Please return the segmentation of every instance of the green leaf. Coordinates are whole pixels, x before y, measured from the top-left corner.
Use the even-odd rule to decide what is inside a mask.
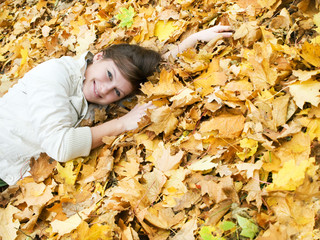
[[[202,239],[205,240],[214,240],[214,236],[212,235],[212,231],[215,231],[215,228],[211,226],[204,226],[200,229],[199,233]]]
[[[227,231],[235,227],[236,225],[236,224],[230,221],[223,221],[220,225],[219,227],[224,231]]]
[[[199,233],[202,239],[205,240],[226,240],[222,237],[218,236],[213,236],[212,233],[213,232],[216,230],[214,226],[204,226],[200,229]]]
[[[131,5],[128,9],[124,8],[120,8],[120,13],[115,16],[116,19],[120,20],[120,22],[119,26],[122,27],[131,27],[133,23],[133,18],[135,14],[134,8]]]
[[[241,233],[239,234],[242,236],[250,238],[252,240],[258,232],[259,230],[257,225],[255,224],[250,220],[246,218],[242,217],[236,214],[237,220],[239,224],[242,229]]]

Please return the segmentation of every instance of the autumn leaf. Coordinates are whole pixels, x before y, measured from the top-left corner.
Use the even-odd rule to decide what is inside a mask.
[[[239,215],[236,215],[236,216],[238,223],[242,229],[241,233],[239,234],[242,236],[247,237],[251,239],[254,239],[255,236],[258,232],[258,228],[256,224],[255,224],[251,221],[250,220]]]
[[[179,152],[173,155],[171,155],[171,152],[169,147],[165,146],[163,142],[161,142],[158,144],[158,148],[154,151],[152,155],[154,160],[155,167],[164,172],[168,171],[172,169],[177,168],[178,164],[182,161],[182,158],[184,154],[184,152],[180,150]]]
[[[153,131],[157,134],[163,132],[167,135],[171,134],[178,124],[178,120],[169,106],[163,106],[161,107],[156,109],[152,111],[151,116],[152,125],[147,128],[152,131]]]
[[[203,122],[200,127],[199,131],[204,133],[206,132],[210,132],[214,130],[218,130],[218,136],[224,138],[233,138],[238,137],[241,133],[244,127],[244,123],[245,119],[242,115],[236,115],[224,114],[219,116],[215,117],[208,121]]]
[[[274,173],[273,176],[273,183],[268,186],[267,189],[271,191],[276,189],[281,190],[294,190],[303,183],[307,169],[312,165],[315,160],[313,159],[315,158],[311,158],[307,160],[305,160],[297,164],[294,159],[284,163],[282,168],[280,169],[278,173]]]
[[[290,93],[291,93],[297,105],[300,109],[302,109],[305,102],[309,102],[315,106],[319,106],[318,105],[320,101],[319,92],[320,88],[320,84],[318,81],[312,80],[308,80],[308,81],[292,83],[289,87]]]
[[[40,182],[44,180],[52,174],[53,170],[56,166],[57,162],[52,159],[48,156],[45,154],[43,152],[37,160],[33,159],[31,161],[30,165],[31,169],[30,172],[33,178],[36,182]]]
[[[218,166],[218,164],[216,163],[210,162],[217,157],[213,156],[208,156],[208,155],[193,163],[189,166],[188,165],[188,169],[195,171],[205,171],[210,170]]]
[[[75,182],[78,176],[81,166],[81,158],[75,161],[79,164],[77,166],[74,170],[74,161],[70,161],[66,162],[64,167],[58,162],[56,167],[60,177],[64,180],[66,184],[70,184],[71,185],[75,184]]]
[[[135,14],[134,8],[131,6],[128,7],[130,8],[120,8],[120,13],[119,13],[114,17],[119,20],[120,20],[120,22],[119,26],[122,27],[131,27],[133,23],[133,18]]]
[[[301,55],[306,61],[316,67],[320,67],[319,46],[319,44],[313,44],[306,41],[306,43],[305,41],[302,47],[301,54]]]
[[[159,21],[158,21],[155,27],[155,30],[154,35],[157,36],[160,41],[163,41],[168,39],[173,33],[175,31],[178,29],[178,25],[176,25],[176,21],[172,20],[166,21],[166,22],[161,20]]]
[[[17,236],[17,230],[19,229],[20,223],[18,219],[15,219],[14,221],[13,215],[19,212],[20,210],[10,204],[4,209],[0,209],[0,232],[0,236],[4,239],[15,239]]]
[[[179,54],[177,58],[160,62],[155,72],[141,87],[141,94],[119,103],[129,109],[140,103],[152,101],[156,108],[149,112],[142,127],[134,131],[102,139],[105,145],[92,151],[89,156],[58,164],[43,156],[36,160],[31,160],[31,177],[24,177],[15,185],[0,193],[0,236],[4,239],[121,239],[214,239],[303,239],[307,237],[319,238],[319,194],[320,178],[318,166],[320,155],[318,140],[320,136],[319,85],[320,1],[282,1],[270,0],[202,1],[186,0],[162,1],[149,4],[146,0],[120,1],[5,1],[0,4],[1,45],[0,52],[0,94],[1,98],[29,70],[46,60],[63,56],[77,57],[88,50],[94,54],[111,45],[121,43],[137,44],[164,54],[186,39],[193,39],[192,34],[213,26],[230,25],[234,32],[231,38],[216,38],[208,42],[200,41]],[[96,125],[127,113],[116,103],[111,103],[106,111],[97,112],[95,121],[87,124]]]

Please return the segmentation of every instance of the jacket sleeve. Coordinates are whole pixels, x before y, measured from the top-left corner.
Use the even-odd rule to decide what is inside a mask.
[[[25,84],[28,101],[27,106],[29,109],[29,118],[37,132],[39,142],[43,150],[51,157],[60,162],[64,162],[77,157],[89,155],[91,149],[92,139],[90,127],[82,127],[74,128],[72,120],[74,116],[69,98],[70,93],[74,90],[71,78],[76,76],[80,77],[80,74],[73,74],[60,60],[50,60],[39,65],[26,74]]]

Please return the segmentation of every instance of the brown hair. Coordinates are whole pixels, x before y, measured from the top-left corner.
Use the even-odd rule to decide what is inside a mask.
[[[153,74],[157,67],[161,59],[161,55],[157,52],[137,45],[126,44],[125,43],[121,44],[116,44],[109,47],[103,50],[103,59],[112,59],[116,65],[123,76],[132,84],[133,88],[133,92],[136,92],[140,86],[140,84],[145,82],[149,76]]]

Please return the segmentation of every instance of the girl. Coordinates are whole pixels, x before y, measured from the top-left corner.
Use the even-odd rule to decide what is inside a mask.
[[[29,159],[45,152],[53,159],[62,162],[81,156],[88,156],[91,150],[102,145],[102,136],[112,136],[137,128],[139,120],[145,115],[146,109],[150,108],[152,104],[138,105],[124,116],[93,127],[78,127],[79,122],[87,115],[88,103],[104,105],[117,101],[135,92],[141,84],[153,73],[161,58],[159,53],[135,45],[121,44],[112,46],[94,55],[88,52],[84,54],[77,60],[70,57],[65,57],[50,60],[39,65],[30,71],[0,99],[0,161],[1,165],[0,174],[1,184],[14,184],[27,173],[29,166]],[[230,37],[232,33],[230,27],[220,25],[192,34],[172,50],[162,56],[165,60],[170,56],[175,57],[179,53],[195,45],[197,41],[207,41],[224,37]]]

